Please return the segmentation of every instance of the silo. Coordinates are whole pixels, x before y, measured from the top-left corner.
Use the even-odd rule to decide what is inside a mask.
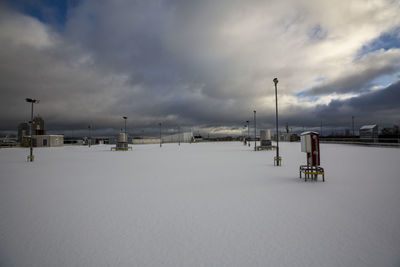
[[[269,129],[268,128],[266,136],[266,140],[272,141],[271,140],[271,130]]]
[[[264,130],[260,130],[260,144],[262,147],[267,146],[271,146],[270,133],[269,129],[268,131]]]
[[[126,133],[119,133],[117,136],[117,142],[116,149],[119,150],[127,150],[128,148],[128,137]]]

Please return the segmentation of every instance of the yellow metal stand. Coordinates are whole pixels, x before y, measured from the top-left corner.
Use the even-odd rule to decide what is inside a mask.
[[[273,150],[277,148],[274,146],[257,146],[256,149],[257,151],[264,150]]]
[[[323,168],[319,166],[315,166],[301,165],[299,168],[299,176],[300,180],[302,177],[302,173],[304,173],[304,178],[306,182],[307,180],[308,179],[318,180],[318,175],[322,175],[322,179],[323,183],[325,181],[324,174],[324,170]]]
[[[274,157],[274,166],[281,166],[282,158],[280,157],[276,158],[278,157]]]
[[[130,146],[124,148],[112,147],[111,150],[112,152],[113,150],[116,151],[125,151],[132,150],[132,147],[128,147]]]

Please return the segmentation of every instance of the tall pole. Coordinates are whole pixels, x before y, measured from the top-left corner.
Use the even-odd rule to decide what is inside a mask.
[[[255,141],[254,145],[254,149],[256,152],[256,110],[252,111],[254,112],[254,137],[255,135],[254,143]]]
[[[279,148],[279,141],[278,124],[278,106],[277,91],[277,87],[278,79],[276,78],[274,78],[273,81],[275,85],[275,89],[276,107],[276,140],[277,144],[276,153],[276,166],[278,166],[280,165]]]
[[[127,132],[127,131],[126,128],[127,130],[126,124],[127,126],[127,116],[123,116],[125,129],[124,131],[126,136]]]
[[[39,103],[39,100],[28,98],[26,98],[26,102],[31,103],[31,112],[30,129],[30,156],[28,157],[30,162],[33,162],[34,158],[33,153],[33,106],[35,103]]]
[[[161,121],[159,124],[159,128],[160,142],[160,147],[162,147],[162,142],[161,129]]]
[[[250,137],[249,130],[249,121],[247,119],[246,123],[247,122],[248,133],[248,137],[247,135],[248,139]]]
[[[30,132],[30,155],[29,159],[30,157],[30,162],[34,161],[33,160],[33,139],[32,134],[33,130],[32,132],[33,124],[33,106],[34,102],[32,100],[31,105],[31,116],[30,125],[31,123]]]
[[[91,125],[88,126],[89,130],[89,136],[88,145],[90,148],[91,144],[91,138],[92,140],[91,135]]]
[[[353,138],[355,136],[354,127],[354,116],[352,116],[352,126]]]
[[[180,126],[178,126],[178,144],[180,147],[181,139]]]
[[[321,119],[320,126],[320,135],[322,138],[322,121]]]

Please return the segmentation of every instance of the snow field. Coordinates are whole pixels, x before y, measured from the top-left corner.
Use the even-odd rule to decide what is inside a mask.
[[[25,162],[29,149],[0,149],[0,266],[400,266],[400,260],[400,164],[400,150],[395,148],[379,148],[329,144],[321,144],[321,161],[326,173],[326,182],[308,182],[298,179],[298,166],[305,163],[305,154],[300,151],[300,143],[280,143],[283,166],[273,167],[274,151],[256,151],[237,142],[222,143],[177,144],[149,145],[135,145],[132,151],[110,151],[110,146],[103,145],[88,147],[39,148],[34,150],[36,158],[34,163]]]

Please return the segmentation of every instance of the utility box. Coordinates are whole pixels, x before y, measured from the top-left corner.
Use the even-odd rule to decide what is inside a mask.
[[[320,133],[308,131],[310,132],[305,132],[301,134],[301,151],[307,153],[307,164],[313,166],[319,166],[320,164],[320,155],[319,138],[319,134]]]
[[[303,132],[301,135],[301,151],[307,153],[307,165],[301,165],[299,168],[299,175],[302,179],[302,173],[306,174],[305,175],[305,181],[310,178],[317,181],[318,175],[322,175],[322,180],[325,181],[324,170],[320,165],[320,154],[319,137],[319,133],[310,131],[308,132]]]

